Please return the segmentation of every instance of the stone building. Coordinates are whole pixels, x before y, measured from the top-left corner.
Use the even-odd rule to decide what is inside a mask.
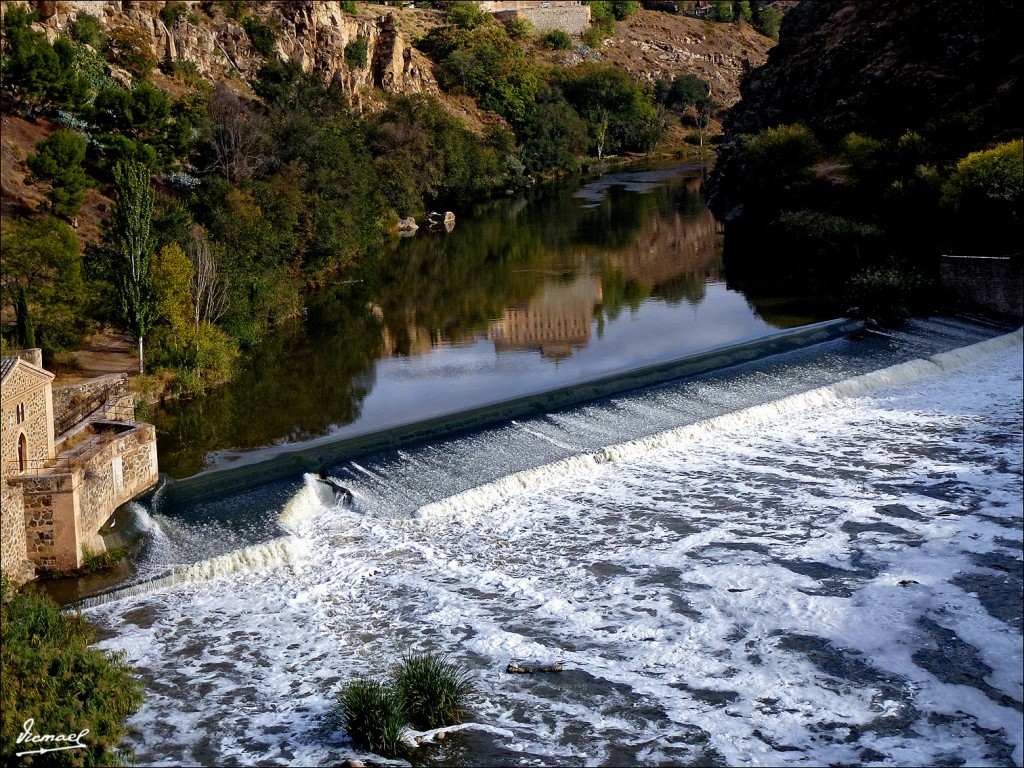
[[[158,475],[154,426],[134,421],[132,396],[128,392],[126,375],[103,377],[53,391],[53,375],[41,368],[41,350],[25,350],[3,358],[0,367],[0,467],[3,471],[0,480],[0,569],[16,584],[33,578],[36,568],[74,569],[80,567],[87,552],[100,553],[106,548],[100,530],[118,506],[156,485]]]
[[[589,5],[585,5],[579,0],[481,0],[478,4],[480,8],[500,19],[518,18],[529,21],[538,32],[559,29],[571,35],[581,36],[586,30],[591,18],[591,10]]]

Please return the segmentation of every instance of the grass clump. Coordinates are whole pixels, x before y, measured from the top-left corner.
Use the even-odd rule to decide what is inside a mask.
[[[437,654],[427,653],[408,653],[392,672],[393,684],[407,712],[412,725],[421,729],[429,729],[456,724],[462,721],[466,713],[468,697],[473,693],[473,687],[465,669]]]
[[[340,713],[346,729],[353,741],[372,752],[388,756],[397,755],[403,744],[403,735],[408,726],[406,714],[402,703],[395,690],[376,681],[359,679],[351,682],[343,689],[338,698]]]
[[[374,680],[358,679],[347,684],[338,695],[337,704],[340,717],[351,739],[360,746],[383,756],[395,756],[403,749],[405,732],[410,726],[423,730],[458,724],[463,721],[473,689],[467,670],[443,656],[429,652],[419,654],[410,652],[393,668],[386,683],[382,684]]]

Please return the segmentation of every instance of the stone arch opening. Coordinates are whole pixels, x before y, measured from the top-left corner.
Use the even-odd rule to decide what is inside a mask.
[[[20,433],[18,440],[18,466],[19,472],[23,472],[27,469],[28,457],[27,439],[24,433]]]

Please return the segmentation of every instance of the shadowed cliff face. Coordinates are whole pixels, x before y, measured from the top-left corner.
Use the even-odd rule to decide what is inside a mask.
[[[734,185],[743,172],[735,144],[738,137],[782,124],[804,123],[828,144],[853,131],[880,138],[898,137],[909,130],[924,131],[950,145],[955,156],[1021,135],[1021,35],[1024,30],[1024,4],[1010,0],[964,3],[941,0],[911,0],[897,5],[883,0],[804,0],[783,21],[779,45],[770,51],[767,63],[750,74],[741,87],[741,101],[730,110],[725,122],[726,141],[710,186],[712,210],[726,219],[736,218],[742,200],[736,199]]]
[[[754,71],[741,88],[742,101],[731,111],[725,124],[728,134],[751,133],[781,123],[803,122],[824,138],[837,138],[853,130],[879,137],[895,136],[955,113],[974,113],[990,127],[989,137],[1000,141],[1019,134],[1020,72],[1022,61],[1021,35],[1024,30],[1024,5],[1012,0],[960,3],[943,0],[913,0],[898,5],[882,0],[806,0],[785,18],[779,45],[770,52],[766,65]]]

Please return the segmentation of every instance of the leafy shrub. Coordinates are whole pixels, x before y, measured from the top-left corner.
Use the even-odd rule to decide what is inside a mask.
[[[238,21],[243,21],[248,14],[250,3],[246,0],[225,0],[222,4],[227,16]]]
[[[509,38],[515,40],[524,40],[530,37],[533,31],[533,25],[526,19],[514,17],[501,21]]]
[[[51,46],[44,35],[28,26],[35,16],[19,6],[7,7],[2,23],[3,54],[0,58],[0,79],[5,84],[0,91],[0,101],[5,112],[16,106],[32,117],[40,110],[55,107],[63,107],[76,110],[83,104],[88,94],[87,83],[75,65],[75,46],[65,38],[60,38]]]
[[[467,699],[473,692],[473,687],[464,668],[436,654],[428,652],[420,654],[410,653],[405,656],[392,672],[395,690],[411,723],[419,729],[429,729],[461,723],[467,710]]]
[[[735,20],[735,13],[733,5],[733,0],[715,0],[713,7],[715,19],[721,22],[730,23]]]
[[[753,190],[768,194],[789,190],[805,185],[813,178],[812,165],[820,160],[823,154],[822,147],[810,129],[800,124],[790,124],[767,129],[748,141],[742,151],[747,165],[747,181]]]
[[[265,56],[271,56],[278,37],[278,30],[275,24],[264,20],[256,16],[249,15],[243,19],[242,25],[254,48]]]
[[[157,64],[157,59],[150,48],[148,39],[140,29],[126,25],[120,25],[113,30],[108,37],[107,56],[108,60],[126,70],[137,78],[146,79]]]
[[[572,48],[572,39],[567,33],[559,29],[555,29],[548,32],[543,38],[542,42],[545,47],[552,50],[568,50]]]
[[[403,735],[407,728],[406,714],[400,700],[395,691],[371,680],[354,680],[343,689],[338,698],[339,709],[348,734],[357,744],[378,754],[389,756],[397,754],[403,745]]]
[[[15,593],[4,578],[0,590],[0,756],[4,764],[20,764],[23,759],[14,757],[23,747],[15,742],[27,718],[34,718],[37,732],[60,734],[89,732],[82,740],[87,749],[50,753],[44,758],[47,765],[103,765],[124,760],[125,754],[117,748],[126,731],[125,720],[142,706],[142,687],[121,653],[111,654],[89,647],[94,639],[93,631],[80,615],[64,613],[44,595],[33,592]]]
[[[959,160],[942,189],[942,204],[954,213],[956,247],[978,249],[983,253],[1003,254],[1020,251],[1020,228],[1023,218],[1021,209],[1024,192],[1024,142],[1018,139],[987,150],[972,153]]]
[[[922,291],[927,283],[916,271],[901,269],[895,266],[866,268],[856,273],[848,280],[846,288],[847,298],[855,307],[859,316],[872,318],[886,325],[909,317],[914,306],[920,302]]]
[[[357,8],[355,0],[342,0],[341,5],[341,10],[345,13],[352,14],[354,15],[358,13],[358,8]]]
[[[160,18],[168,29],[173,28],[181,18],[188,16],[188,8],[184,2],[176,1],[171,0],[161,9],[159,13]]]
[[[446,15],[446,23],[457,28],[471,30],[490,23],[491,17],[474,2],[461,2],[452,4]]]
[[[69,32],[72,39],[76,42],[88,45],[96,49],[102,45],[105,37],[100,27],[97,17],[85,12],[81,12],[69,26]]]
[[[353,69],[365,69],[368,63],[368,52],[369,42],[367,37],[360,36],[346,45],[344,49],[344,58],[347,66]]]

